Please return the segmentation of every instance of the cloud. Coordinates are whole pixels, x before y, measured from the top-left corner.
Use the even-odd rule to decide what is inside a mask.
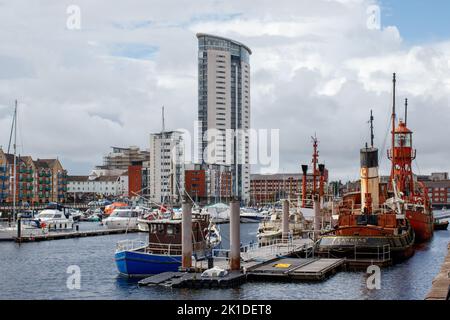
[[[148,149],[150,133],[161,129],[161,105],[166,109],[166,127],[193,130],[193,123],[197,118],[197,32],[213,33],[238,40],[251,48],[251,122],[253,128],[280,128],[281,171],[299,172],[301,163],[309,163],[311,156],[311,135],[317,132],[320,142],[320,157],[329,167],[332,178],[353,178],[358,176],[359,149],[369,138],[367,122],[370,108],[374,110],[377,145],[382,148],[385,141],[391,105],[391,79],[393,71],[398,73],[398,108],[407,95],[410,99],[410,114],[408,122],[415,133],[414,139],[421,171],[448,170],[444,160],[450,156],[445,148],[447,138],[444,130],[449,122],[450,64],[450,41],[410,46],[404,42],[397,26],[384,26],[379,30],[368,30],[366,9],[377,1],[286,0],[279,6],[270,0],[252,1],[200,1],[77,1],[81,11],[81,30],[66,29],[66,8],[72,1],[31,3],[23,0],[4,3],[0,15],[0,125],[1,145],[7,145],[14,98],[19,100],[21,141],[23,152],[38,157],[58,156],[72,173],[86,173],[94,164],[100,164],[110,145],[138,145]],[[383,159],[383,170],[387,171],[387,160]]]

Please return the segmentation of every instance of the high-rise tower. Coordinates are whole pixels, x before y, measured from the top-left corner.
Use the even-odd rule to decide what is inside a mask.
[[[198,158],[201,163],[229,166],[232,173],[233,195],[240,197],[242,201],[248,202],[250,198],[249,133],[250,125],[250,71],[249,58],[251,51],[248,47],[234,40],[207,34],[197,33],[199,47],[198,58],[199,83],[198,92],[199,145]]]

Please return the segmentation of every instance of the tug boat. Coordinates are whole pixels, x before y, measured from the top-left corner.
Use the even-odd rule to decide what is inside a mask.
[[[345,257],[357,260],[376,260],[398,262],[411,257],[414,253],[414,243],[416,239],[413,225],[410,221],[411,213],[418,214],[425,211],[426,206],[417,202],[412,203],[409,198],[404,198],[403,188],[398,188],[397,183],[403,186],[405,171],[399,169],[399,160],[403,163],[408,159],[407,150],[401,149],[407,147],[401,139],[405,139],[403,129],[401,135],[397,137],[395,129],[391,132],[396,143],[392,145],[391,157],[393,164],[390,186],[392,191],[388,192],[388,185],[380,183],[378,172],[378,149],[374,147],[373,122],[373,117],[371,112],[370,122],[371,126],[371,147],[366,146],[360,150],[360,192],[346,193],[337,208],[338,220],[333,230],[324,232],[317,243],[317,252],[319,256]],[[393,111],[393,129],[395,126],[395,111]],[[394,97],[395,95],[395,73],[394,75]]]
[[[115,257],[116,265],[120,274],[129,277],[142,277],[171,271],[176,272],[182,263],[182,235],[181,230],[182,218],[175,218],[148,220],[139,220],[148,224],[148,243],[138,240],[125,240],[118,242]],[[208,214],[192,214],[192,227],[193,255],[196,260],[206,259],[210,254],[211,249],[215,248],[220,245],[221,239],[220,234],[215,225],[210,223]]]
[[[404,260],[414,255],[414,248],[415,234],[406,216],[404,201],[395,196],[380,204],[380,199],[386,199],[386,186],[379,185],[378,168],[378,149],[367,147],[361,150],[361,192],[345,194],[337,209],[338,217],[337,224],[333,230],[323,233],[317,245],[317,252],[319,256],[335,257],[357,259],[366,259],[389,260],[396,262]]]

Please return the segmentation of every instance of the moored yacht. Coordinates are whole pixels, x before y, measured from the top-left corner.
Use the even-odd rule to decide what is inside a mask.
[[[268,215],[253,209],[241,208],[240,219],[241,223],[258,223],[268,218]]]
[[[103,221],[106,227],[110,229],[119,229],[123,228],[132,229],[137,228],[138,224],[138,219],[140,214],[139,210],[131,208],[117,208],[111,213],[109,217],[104,220]]]
[[[39,214],[35,217],[41,224],[46,226],[50,231],[57,230],[72,230],[73,228],[74,222],[71,216],[69,215],[66,216],[64,212],[58,208],[48,208],[39,212]]]
[[[264,245],[272,242],[278,239],[282,239],[282,211],[274,209],[269,219],[260,222],[257,236],[258,242]],[[308,229],[311,222],[304,219],[303,213],[297,210],[290,212],[289,217],[289,232],[292,237],[299,237],[303,236],[303,232]]]
[[[47,225],[45,223],[41,223],[35,219],[21,219],[20,224],[21,227],[19,232],[17,223],[13,223],[10,225],[6,225],[0,226],[0,241],[11,241],[20,235],[20,237],[33,237],[48,234],[49,230]]]

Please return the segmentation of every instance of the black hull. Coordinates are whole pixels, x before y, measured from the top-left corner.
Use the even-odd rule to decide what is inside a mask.
[[[449,222],[447,221],[443,222],[435,222],[434,225],[434,230],[447,230],[448,228]]]
[[[321,238],[316,246],[316,254],[321,257],[346,258],[352,260],[374,260],[382,261],[391,260],[395,263],[403,261],[411,257],[414,253],[414,244],[415,238],[413,230],[407,234],[400,236],[352,236],[330,235],[326,235]]]

